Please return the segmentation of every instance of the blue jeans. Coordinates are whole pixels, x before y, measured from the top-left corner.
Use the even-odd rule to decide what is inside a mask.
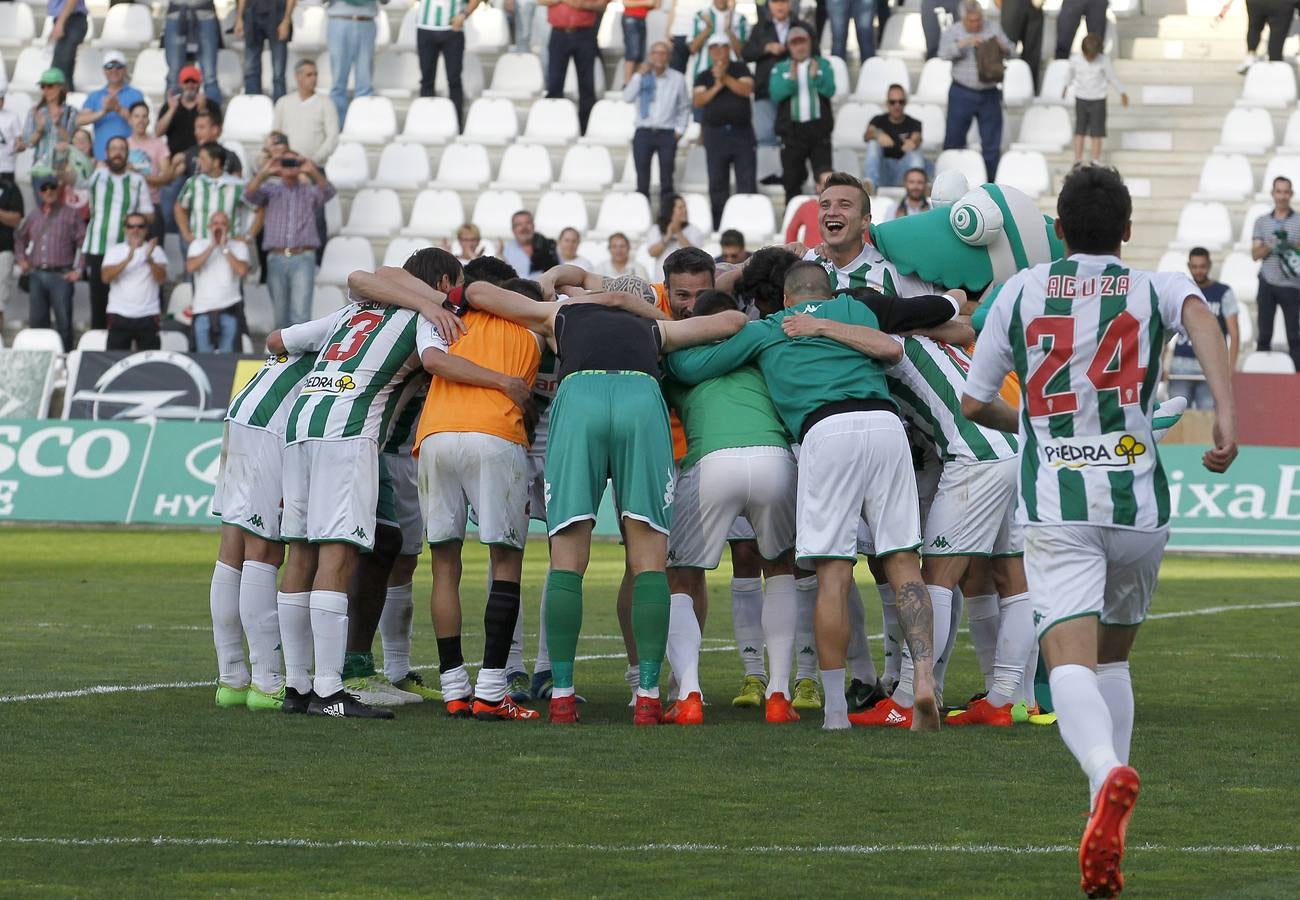
[[[892,187],[900,186],[907,171],[913,168],[926,168],[925,161],[919,150],[907,152],[900,158],[892,158],[886,157],[879,142],[872,140],[867,143],[864,167],[864,176],[878,188],[883,186]]]
[[[85,39],[88,31],[88,23],[86,14],[74,12],[69,15],[64,26],[64,35],[54,45],[52,60],[52,66],[61,70],[64,74],[69,92],[74,90],[74,75],[75,61],[78,48]]]
[[[828,16],[832,34],[831,54],[846,60],[849,20],[853,19],[860,50],[860,57],[864,60],[875,55],[874,32],[875,6],[876,0],[827,0]]]
[[[270,294],[277,329],[308,321],[311,317],[311,308],[316,267],[315,253],[304,252],[289,256],[269,249],[267,259],[267,276],[266,283]]]
[[[30,325],[34,328],[49,328],[52,309],[56,328],[62,339],[65,352],[73,350],[72,307],[74,285],[66,280],[63,273],[55,271],[44,271],[33,269],[30,273]]]
[[[217,80],[218,53],[220,42],[220,24],[214,16],[196,15],[194,21],[198,46],[198,64],[204,79],[203,90],[210,101],[221,103],[221,95]],[[163,37],[164,51],[168,67],[167,88],[169,93],[179,91],[179,72],[189,59],[186,36],[183,30],[183,21],[180,14],[167,16]]]
[[[645,17],[636,18],[625,15],[622,18],[622,29],[624,45],[624,57],[626,61],[637,63],[643,62],[646,57],[647,25]]]
[[[272,69],[272,98],[277,100],[286,93],[287,42],[278,40],[277,35],[278,24],[283,19],[284,5],[277,2],[272,9],[260,15],[247,5],[243,24],[245,44],[244,58],[245,94],[263,94],[262,71],[262,51],[264,44],[269,45]]]
[[[531,37],[536,4],[535,0],[515,0],[514,21],[514,42],[513,51],[518,52],[530,52]]]
[[[754,100],[752,120],[757,142],[761,146],[777,146],[778,144],[775,128],[777,113],[776,105],[772,100],[766,98]]]
[[[960,9],[960,0],[921,0],[921,18],[926,47],[926,59],[936,57],[941,37],[941,30],[937,16],[937,10],[941,8],[949,12],[953,19],[958,22],[961,18]]]
[[[954,82],[949,91],[944,149],[965,149],[966,138],[972,119],[978,120],[982,154],[986,167],[986,178],[990,183],[994,179],[999,159],[1003,127],[1002,94],[1000,89],[973,90]]]
[[[355,68],[355,81],[354,96],[360,97],[373,95],[372,80],[376,26],[374,20],[356,21],[331,18],[327,22],[327,42],[333,80],[330,96],[336,107],[340,128],[344,124],[348,103],[348,86],[349,76]]]
[[[222,311],[215,313],[201,313],[196,315],[193,322],[196,351],[205,353],[216,352],[228,353],[234,352],[238,331],[238,319],[234,314]],[[214,317],[218,320],[218,332],[214,339],[212,332],[212,325]]]

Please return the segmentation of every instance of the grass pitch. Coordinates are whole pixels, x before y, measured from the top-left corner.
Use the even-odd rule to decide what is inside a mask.
[[[825,734],[818,713],[791,727],[770,727],[729,705],[741,671],[731,644],[728,570],[717,572],[702,664],[708,722],[702,729],[632,729],[613,602],[621,567],[618,546],[597,546],[588,578],[583,640],[577,680],[588,702],[579,728],[448,720],[439,705],[400,708],[394,722],[352,722],[215,709],[207,592],[217,538],[211,532],[0,530],[0,812],[0,894],[16,896],[575,896],[1077,896],[1076,850],[1086,804],[1085,782],[1053,728],[946,730],[934,736],[879,730]],[[1300,795],[1293,691],[1300,678],[1300,587],[1294,562],[1170,558],[1133,664],[1138,713],[1133,755],[1145,786],[1129,835],[1128,896],[1300,896]],[[467,658],[481,654],[481,549],[469,549],[465,581]],[[436,663],[424,572],[417,578],[416,664]],[[534,648],[545,547],[536,545],[526,571],[529,655]],[[978,687],[973,655],[964,634],[947,684],[950,697],[966,696]],[[879,608],[868,601],[868,622],[879,632]]]

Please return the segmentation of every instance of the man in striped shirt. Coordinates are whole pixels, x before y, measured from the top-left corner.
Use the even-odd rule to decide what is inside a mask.
[[[714,0],[692,19],[692,33],[689,45],[693,58],[693,66],[690,72],[686,73],[688,81],[693,84],[697,76],[710,68],[712,55],[705,49],[709,38],[715,35],[725,38],[730,51],[728,62],[741,62],[744,44],[749,35],[749,22],[745,17],[736,13],[734,0]]]
[[[1025,525],[1025,565],[1062,738],[1090,780],[1092,811],[1080,846],[1081,886],[1089,896],[1113,896],[1124,887],[1120,870],[1126,829],[1141,782],[1128,763],[1134,708],[1128,660],[1138,628],[1149,607],[1168,534],[1170,503],[1168,481],[1157,454],[1151,419],[1161,351],[1171,331],[1188,335],[1215,400],[1214,446],[1204,454],[1203,464],[1212,472],[1225,472],[1237,454],[1230,367],[1218,323],[1195,284],[1185,274],[1147,272],[1128,268],[1117,258],[1122,243],[1130,239],[1132,203],[1127,189],[1114,169],[1087,166],[1068,175],[1058,198],[1057,234],[1065,240],[1068,258],[1019,271],[999,291],[980,335],[961,410],[974,422],[1021,435],[1020,519]],[[1024,387],[1019,411],[994,402],[1007,371],[1016,371]]]
[[[830,99],[835,93],[834,73],[828,62],[813,51],[810,33],[799,25],[789,29],[787,41],[789,57],[773,66],[767,89],[771,100],[777,104],[776,134],[780,137],[783,178],[787,203],[802,193],[809,164],[814,174],[832,167],[831,135],[833,123]]]
[[[465,47],[465,34],[463,28],[466,20],[479,5],[480,0],[417,0],[415,5],[416,47],[420,68],[420,97],[432,97],[435,93],[435,78],[439,56],[444,56],[448,93],[456,109],[458,124],[463,126],[464,116],[463,84],[462,77]]]
[[[198,172],[186,182],[175,204],[174,213],[184,247],[196,239],[208,236],[208,226],[212,213],[219,209],[226,212],[230,219],[231,234],[242,234],[245,184],[241,178],[224,173],[228,151],[215,140],[199,147],[197,160]]]
[[[125,223],[128,215],[139,212],[152,220],[154,208],[148,185],[141,174],[128,169],[129,147],[127,138],[114,136],[106,145],[106,167],[93,170],[78,186],[88,192],[90,216],[82,249],[87,279],[91,289],[91,328],[102,329],[107,327],[106,311],[110,287],[101,280],[103,258],[108,248],[125,240]]]

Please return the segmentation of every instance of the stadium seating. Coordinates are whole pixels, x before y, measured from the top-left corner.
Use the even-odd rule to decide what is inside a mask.
[[[466,53],[490,51],[499,52],[505,48],[509,41],[509,30],[505,15],[501,10],[486,4],[480,4],[474,15],[467,18],[464,25]]]
[[[567,72],[563,90],[564,97],[576,101],[578,97],[577,77],[575,63],[571,60]],[[595,94],[598,98],[606,92],[605,72],[598,59],[594,68]]]
[[[922,150],[928,153],[942,149],[946,132],[946,115],[944,107],[928,103],[917,103],[907,106],[907,113],[922,123]]]
[[[464,131],[458,140],[462,142],[482,144],[486,146],[501,146],[511,143],[518,134],[518,120],[512,100],[501,98],[480,98],[471,104],[467,113]]]
[[[416,251],[433,246],[428,240],[406,237],[398,237],[389,242],[386,248],[381,265],[393,267],[401,267],[408,258]]]
[[[50,45],[50,38],[55,20],[54,16],[46,15],[38,36],[32,46],[42,47]],[[103,20],[93,16],[87,16],[87,33],[83,43],[93,43],[98,35],[99,23]]]
[[[860,69],[852,99],[861,102],[884,105],[890,84],[899,84],[910,94],[910,78],[905,63],[902,59],[894,57],[875,56],[864,61]]]
[[[1041,71],[1040,89],[1037,100],[1038,103],[1048,105],[1064,105],[1073,101],[1073,85],[1063,97],[1063,93],[1069,80],[1069,60],[1051,60]]]
[[[396,116],[392,102],[389,98],[380,96],[364,96],[355,98],[350,102],[344,126],[340,134],[340,139],[356,141],[366,145],[385,144],[397,134]]]
[[[617,231],[633,237],[646,234],[652,223],[650,203],[644,195],[633,192],[613,192],[603,195],[595,227],[588,232],[591,237],[606,238]]]
[[[834,78],[835,91],[831,98],[833,103],[838,103],[849,96],[852,85],[847,65],[844,60],[834,56],[826,57],[831,66]]]
[[[1035,95],[1032,74],[1028,64],[1022,59],[1011,59],[1006,61],[1006,67],[1003,88],[1004,103],[1009,107],[1021,107],[1030,104],[1033,100]]]
[[[345,285],[349,274],[358,269],[373,269],[375,264],[374,254],[369,240],[363,237],[347,236],[332,237],[326,244],[321,262],[317,272],[317,285]]]
[[[119,49],[126,51],[138,50],[152,43],[155,38],[152,9],[147,4],[120,3],[109,7],[97,44],[102,47]]]
[[[419,91],[420,73],[418,59],[414,53],[394,49],[376,55],[372,81],[374,89],[379,95],[392,99],[404,100]]]
[[[59,334],[55,329],[47,328],[33,328],[29,327],[18,332],[14,339],[11,350],[46,350],[54,352],[61,357],[64,354],[62,340]]]
[[[490,163],[486,148],[479,144],[456,143],[448,145],[441,155],[436,176],[432,184],[433,187],[469,190],[476,190],[486,185],[491,179]]]
[[[577,144],[569,148],[565,155],[558,181],[554,186],[555,190],[574,191],[599,192],[609,187],[614,179],[613,163],[608,149],[600,145],[587,145]]]
[[[103,50],[94,46],[87,46],[83,44],[78,51],[74,68],[74,82],[83,87],[97,87],[104,84],[104,78],[102,70],[103,60]],[[74,102],[74,94],[69,94],[69,102],[73,105],[79,107],[84,104],[84,91],[83,96]]]
[[[82,334],[76,345],[77,351],[103,351],[107,349],[107,335],[108,333],[106,329],[89,329]]]
[[[408,225],[400,231],[402,236],[409,237],[445,238],[454,235],[458,227],[466,221],[462,202],[458,193],[453,190],[426,189],[419,193],[414,201]]]
[[[1056,153],[1065,149],[1072,140],[1073,127],[1069,115],[1063,107],[1052,105],[1029,106],[1024,112],[1017,141],[1012,145],[1012,149],[1029,150],[1036,150],[1043,153]]]
[[[1019,189],[1032,198],[1037,198],[1048,193],[1053,186],[1046,158],[1041,152],[1030,150],[1012,150],[1002,154],[994,181]]]
[[[1185,205],[1179,217],[1175,243],[1181,250],[1199,245],[1211,250],[1222,248],[1231,242],[1231,223],[1227,209],[1222,203],[1214,202],[1193,202]]]
[[[836,146],[844,146],[861,147],[869,120],[882,112],[881,107],[873,103],[848,102],[841,106],[836,114],[832,135],[832,143]]]
[[[1271,158],[1265,169],[1260,191],[1256,198],[1262,201],[1271,199],[1272,183],[1276,177],[1286,177],[1290,179],[1293,185],[1300,184],[1300,154],[1280,154]]]
[[[552,146],[564,146],[578,140],[580,129],[576,105],[572,100],[560,98],[536,100],[529,110],[522,139],[528,142]]]
[[[586,204],[581,195],[575,191],[550,190],[540,196],[534,215],[535,227],[539,232],[553,238],[565,227],[572,227],[577,229],[581,235],[587,231],[589,226]],[[516,210],[522,207],[516,206]]]
[[[318,284],[315,290],[312,303],[312,310],[311,314],[313,318],[321,318],[342,308],[346,303],[346,295],[340,288],[327,284]]]
[[[189,335],[185,332],[167,328],[163,328],[159,334],[161,349],[169,352],[185,354],[190,352],[191,348]]]
[[[1238,251],[1233,251],[1223,258],[1218,279],[1231,287],[1238,300],[1244,303],[1252,304],[1256,301],[1258,286],[1258,274],[1262,261],[1252,260],[1249,253]]]
[[[381,154],[373,183],[375,187],[386,187],[402,190],[417,190],[431,179],[431,175],[428,156],[426,150],[422,145],[398,141],[385,146]]]
[[[1187,269],[1187,252],[1182,250],[1167,250],[1160,257],[1155,270],[1164,273],[1185,273]]]
[[[131,84],[149,97],[161,97],[165,94],[167,70],[164,52],[160,47],[146,47],[139,52],[132,67]]]
[[[502,239],[511,236],[510,224],[513,214],[524,207],[522,198],[518,192],[511,190],[486,190],[478,195],[470,220],[477,226],[484,237],[491,239]]]
[[[0,47],[25,47],[33,42],[36,35],[35,20],[31,7],[24,3],[0,3]]]
[[[935,58],[926,61],[920,75],[915,93],[912,99],[919,102],[932,103],[946,106],[950,87],[952,80],[951,75],[952,63],[946,60]]]
[[[968,149],[950,149],[942,152],[935,161],[935,177],[952,168],[962,172],[970,185],[976,185],[983,184],[986,180],[986,167],[982,156],[974,150]]]
[[[1215,153],[1227,153],[1260,154],[1271,149],[1276,141],[1272,117],[1267,109],[1256,107],[1239,107],[1228,111],[1223,123]]]
[[[1207,157],[1202,168],[1198,190],[1192,197],[1196,200],[1240,200],[1245,198],[1253,191],[1254,182],[1250,164],[1246,156],[1239,153],[1227,154],[1214,153]]]
[[[244,95],[240,94],[230,98],[225,114],[223,129],[223,136],[230,139],[260,145],[272,129],[273,105],[270,97],[265,95]]]
[[[265,285],[254,283],[250,284],[246,282],[244,286],[244,314],[246,323],[250,332],[259,335],[269,334],[275,327],[274,312],[271,304],[269,291]]]
[[[1284,108],[1295,103],[1297,94],[1295,70],[1290,63],[1264,61],[1253,64],[1247,72],[1238,104],[1245,106],[1256,106],[1272,108]]]
[[[584,143],[600,144],[611,147],[629,147],[635,131],[636,109],[634,105],[620,100],[602,99],[597,101],[590,115],[586,134],[580,140]]]
[[[543,145],[518,142],[506,147],[499,166],[497,179],[491,185],[493,189],[512,189],[522,191],[541,191],[553,180],[553,167],[548,150]]]
[[[695,224],[701,231],[708,232],[712,219],[711,204],[707,194],[699,192],[689,192],[682,197],[686,203],[688,212],[688,221]]]
[[[403,140],[429,145],[441,145],[454,138],[460,132],[454,105],[450,99],[443,97],[421,97],[413,100],[407,111],[401,136]]]
[[[906,59],[919,59],[925,56],[925,39],[919,12],[899,10],[892,13],[887,21],[877,50],[881,55],[898,57]]]
[[[718,228],[719,232],[734,228],[746,235],[746,239],[760,246],[768,241],[776,229],[771,201],[762,194],[733,194],[726,201]]]
[[[166,316],[188,326],[192,324],[192,318],[193,286],[189,283],[183,282],[174,286],[167,303]],[[81,347],[79,342],[78,349],[86,349]]]
[[[505,53],[496,62],[490,87],[482,95],[488,98],[504,98],[514,100],[526,100],[538,97],[544,91],[544,76],[539,58],[532,53]]]
[[[365,148],[359,143],[352,141],[340,141],[326,163],[325,170],[326,177],[340,190],[354,190],[365,186],[370,178],[369,164]]]
[[[1259,216],[1267,214],[1273,207],[1272,202],[1256,202],[1249,206],[1243,219],[1238,239],[1234,248],[1249,253],[1252,242],[1252,235],[1255,221]]]
[[[1247,355],[1241,367],[1241,371],[1253,373],[1292,374],[1296,372],[1293,361],[1287,353],[1275,351],[1260,351],[1256,350]]]
[[[361,188],[352,201],[347,223],[341,233],[347,236],[388,237],[397,233],[402,226],[402,212],[399,198],[395,191],[385,188]]]
[[[298,4],[292,14],[293,28],[293,35],[289,45],[291,50],[303,55],[314,55],[326,50],[326,19],[324,7],[320,5],[312,5]]]

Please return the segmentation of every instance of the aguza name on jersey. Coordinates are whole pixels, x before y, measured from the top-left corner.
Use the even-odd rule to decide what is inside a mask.
[[[1052,275],[1047,279],[1046,295],[1051,297],[1070,298],[1081,296],[1101,296],[1127,295],[1130,291],[1130,277],[1126,275],[1102,275],[1081,280],[1069,275]]]

